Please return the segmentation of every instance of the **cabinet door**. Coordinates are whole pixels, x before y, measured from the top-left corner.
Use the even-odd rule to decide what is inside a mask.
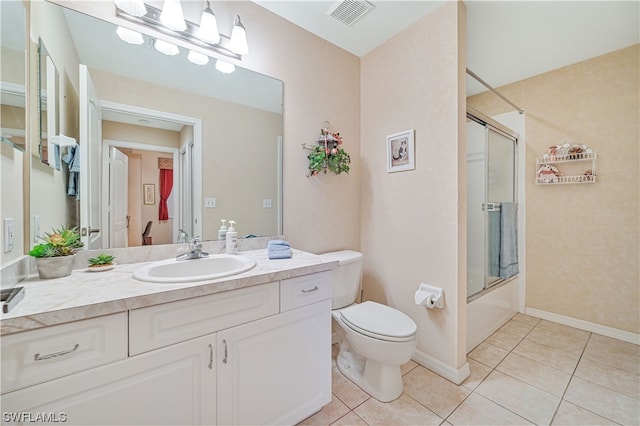
[[[126,424],[130,425],[157,424],[215,424],[215,408],[216,378],[214,373],[215,363],[215,334],[203,337],[154,351],[111,364],[2,395],[2,412],[30,417],[24,419],[3,417],[3,421],[14,422],[36,419],[44,414],[56,414],[58,419],[64,418],[66,424]]]
[[[295,424],[317,411],[331,401],[331,300],[325,300],[320,302],[247,324],[228,329],[217,333],[218,365],[218,382],[220,391],[218,395],[218,424],[251,425],[262,424]]]

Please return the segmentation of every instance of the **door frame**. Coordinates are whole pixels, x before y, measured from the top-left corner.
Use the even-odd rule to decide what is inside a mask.
[[[198,118],[180,115],[173,113],[108,101],[101,100],[101,110],[107,110],[177,122],[193,127],[193,161],[191,165],[193,169],[192,198],[194,229],[193,235],[202,235],[202,120]],[[113,143],[108,146],[103,146],[107,152],[110,146],[171,153],[173,157],[174,170],[173,174],[174,182],[174,189],[181,179],[180,159],[179,154],[180,148],[175,148],[122,141],[104,139],[102,144]],[[177,237],[180,220],[173,220],[173,243],[177,242]],[[181,216],[181,210],[179,205],[180,197],[174,197],[174,215]],[[103,195],[105,191],[104,185],[105,181],[104,164],[105,159],[103,155]],[[105,214],[103,210],[103,220]]]

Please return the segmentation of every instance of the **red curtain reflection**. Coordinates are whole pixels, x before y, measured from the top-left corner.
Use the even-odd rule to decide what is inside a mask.
[[[167,201],[171,193],[173,184],[173,170],[169,169],[160,169],[160,191],[159,214],[159,220],[161,221],[170,219],[169,217]]]

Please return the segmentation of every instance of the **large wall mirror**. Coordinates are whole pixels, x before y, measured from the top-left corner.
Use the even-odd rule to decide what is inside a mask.
[[[118,38],[116,25],[48,2],[32,2],[31,33],[42,39],[58,71],[61,86],[59,112],[61,169],[45,172],[32,165],[31,213],[38,223],[31,232],[33,236],[61,223],[81,226],[86,247],[91,249],[177,242],[178,229],[207,240],[216,239],[221,219],[236,220],[239,236],[262,236],[277,235],[282,232],[281,157],[283,120],[282,111],[283,82],[239,67],[228,75],[215,70],[213,58],[207,65],[197,65],[187,60],[188,51],[182,48],[176,56],[167,56],[154,49],[155,39],[145,34],[143,44],[129,44]]]
[[[25,69],[25,55],[26,47],[25,36],[26,16],[24,4],[20,1],[1,1],[0,6],[0,88],[0,124],[1,132],[0,137],[3,143],[16,149],[24,151],[25,145],[26,118],[25,111],[26,76]]]

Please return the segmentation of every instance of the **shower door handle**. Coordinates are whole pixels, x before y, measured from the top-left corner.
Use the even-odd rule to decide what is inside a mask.
[[[482,206],[482,211],[486,211],[491,212],[500,211],[500,203],[495,203],[491,202],[489,203],[483,203]]]

